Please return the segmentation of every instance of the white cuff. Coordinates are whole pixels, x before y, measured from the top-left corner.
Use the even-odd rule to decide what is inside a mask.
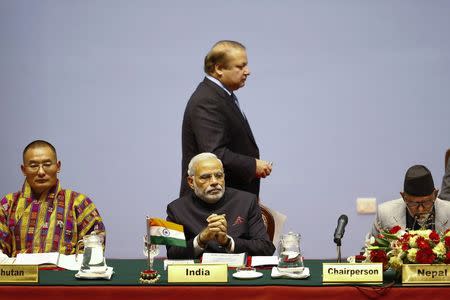
[[[235,244],[234,240],[231,236],[227,235],[227,237],[231,240],[230,244],[230,248],[225,250],[228,252],[226,253],[234,253]]]
[[[204,252],[205,249],[199,246],[198,241],[199,235],[197,235],[193,240],[194,255],[197,256],[201,253]]]

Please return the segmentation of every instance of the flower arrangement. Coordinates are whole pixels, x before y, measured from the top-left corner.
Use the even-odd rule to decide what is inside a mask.
[[[403,264],[427,264],[450,263],[450,229],[439,235],[436,231],[424,229],[413,231],[408,231],[402,230],[400,226],[395,226],[389,230],[383,231],[376,237],[371,237],[366,243],[365,262],[381,262],[386,271],[389,267],[396,271],[400,271]]]

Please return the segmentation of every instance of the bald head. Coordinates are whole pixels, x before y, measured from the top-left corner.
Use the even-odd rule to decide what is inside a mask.
[[[222,40],[213,45],[213,46],[206,56],[204,62],[204,71],[209,75],[213,76],[215,67],[217,65],[221,65],[227,67],[230,60],[230,53],[234,50],[239,50],[244,51],[246,50],[245,46],[238,42],[229,40]]]

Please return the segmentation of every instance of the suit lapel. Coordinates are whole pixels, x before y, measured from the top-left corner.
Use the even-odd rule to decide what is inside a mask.
[[[384,225],[385,223],[387,228],[381,228],[384,229],[388,229],[388,230],[397,225],[404,229],[406,228],[406,206],[403,201],[396,200],[389,208],[389,209],[391,213],[388,214],[387,213],[383,223]]]
[[[213,82],[206,78],[205,78],[203,82],[208,86],[212,88],[223,100],[228,108],[233,111],[233,112],[239,119],[246,131],[251,140],[257,148],[257,145],[253,135],[252,131],[248,122],[244,117],[241,111],[232,98],[233,97],[223,90],[223,89]]]

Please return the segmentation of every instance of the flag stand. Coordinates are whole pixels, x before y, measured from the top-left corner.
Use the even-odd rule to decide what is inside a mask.
[[[146,239],[144,239],[144,244],[147,251],[147,259],[148,269],[144,270],[140,274],[139,282],[143,284],[151,284],[155,283],[159,280],[160,276],[158,273],[158,271],[153,269],[154,256],[155,254],[152,250],[150,230],[150,219],[147,215],[146,219],[146,223],[147,231]],[[155,246],[157,251],[157,249],[158,245],[153,245]]]

